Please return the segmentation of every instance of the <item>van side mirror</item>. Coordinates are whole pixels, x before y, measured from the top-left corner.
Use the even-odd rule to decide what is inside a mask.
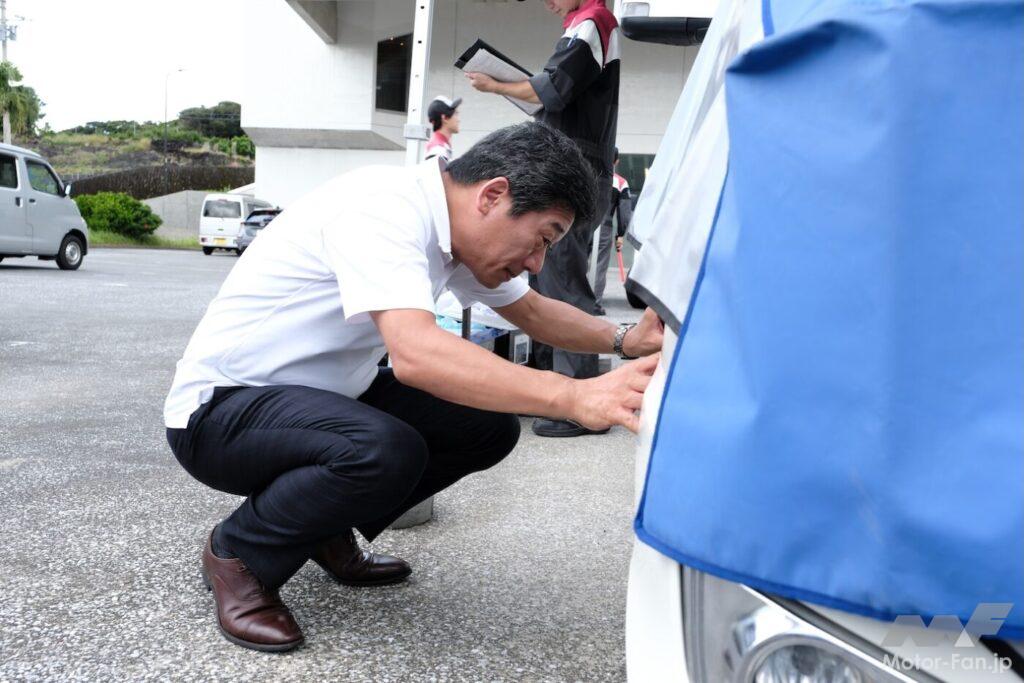
[[[67,197],[71,197],[72,187],[72,183],[67,183],[63,188],[62,196]]]

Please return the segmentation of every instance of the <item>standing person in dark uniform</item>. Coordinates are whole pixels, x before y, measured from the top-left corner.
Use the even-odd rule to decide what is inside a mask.
[[[589,256],[593,234],[607,211],[611,195],[612,171],[617,122],[619,82],[619,32],[616,19],[601,0],[544,0],[549,10],[563,17],[564,32],[544,69],[530,79],[516,82],[499,82],[484,74],[472,72],[466,74],[474,88],[543,105],[535,119],[566,134],[576,142],[598,178],[600,204],[594,222],[577,226],[549,252],[547,267],[531,279],[532,286],[542,295],[566,302],[588,313],[595,312],[597,302],[588,278]],[[598,375],[598,356],[565,351],[535,343],[535,358],[538,369],[550,369],[577,380]],[[541,436],[576,436],[603,432],[608,430],[594,431],[568,421],[537,418],[532,431]]]
[[[606,314],[602,304],[613,241],[617,249],[621,249],[622,244],[621,240],[624,235],[632,214],[632,203],[629,185],[625,178],[613,171],[610,207],[600,228],[594,286],[596,302],[594,315],[602,316]],[[618,148],[615,148],[613,168],[617,168],[619,160]],[[617,228],[613,223],[617,218]]]

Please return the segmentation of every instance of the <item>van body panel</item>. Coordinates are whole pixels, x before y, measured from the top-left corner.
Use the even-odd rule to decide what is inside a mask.
[[[24,193],[27,197],[27,220],[32,232],[32,253],[49,256],[56,254],[65,235],[77,226],[76,222],[81,220],[74,202],[62,194],[62,186],[54,171],[39,159],[25,158],[25,177],[28,181],[25,185]]]
[[[37,255],[48,260],[57,255],[66,236],[74,232],[82,242],[82,254],[88,251],[88,229],[75,202],[66,196],[64,184],[46,161],[36,153],[19,147],[0,144],[0,256],[14,256]]]
[[[14,155],[0,151],[0,253],[15,254],[31,252],[32,231],[26,219],[26,204],[23,197],[23,181],[24,173],[21,169],[20,159]]]

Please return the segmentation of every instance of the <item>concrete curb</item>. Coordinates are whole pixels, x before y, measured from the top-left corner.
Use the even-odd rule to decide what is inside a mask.
[[[192,247],[158,246],[140,244],[136,245],[123,245],[105,244],[95,245],[90,242],[89,251],[96,249],[147,249],[156,250],[179,251],[192,251],[201,252],[201,246]]]

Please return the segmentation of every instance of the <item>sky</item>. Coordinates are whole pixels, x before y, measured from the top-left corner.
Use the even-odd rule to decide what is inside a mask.
[[[32,86],[45,104],[43,121],[57,131],[95,120],[164,120],[165,77],[167,82],[167,112],[172,120],[180,110],[199,105],[211,106],[222,100],[241,101],[243,86],[243,41],[255,39],[244,35],[243,0],[176,0],[170,3],[153,0],[7,0],[8,22],[18,24],[17,40],[8,43],[8,58],[23,74],[22,84]]]

